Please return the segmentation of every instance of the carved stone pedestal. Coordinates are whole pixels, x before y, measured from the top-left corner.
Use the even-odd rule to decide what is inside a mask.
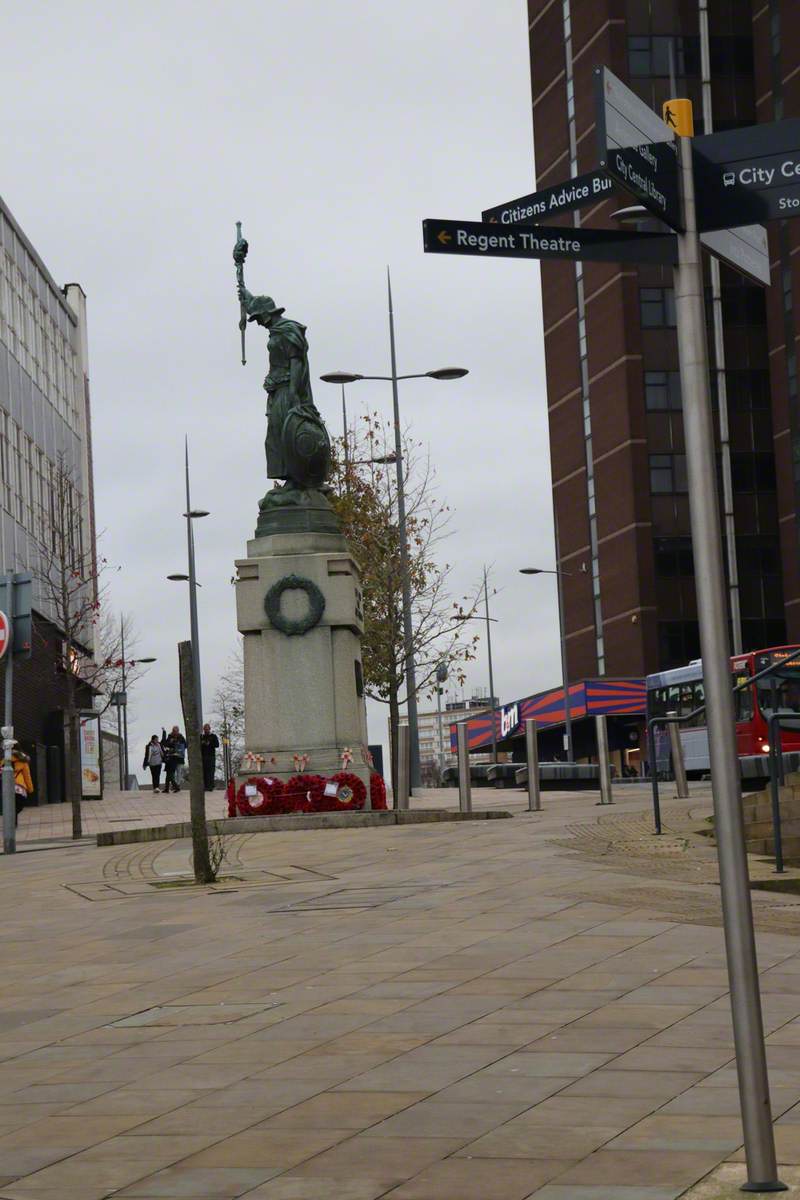
[[[285,779],[299,770],[292,756],[306,754],[308,774],[331,775],[342,769],[341,755],[348,746],[354,757],[348,768],[368,784],[370,771],[365,761],[367,734],[363,692],[360,639],[363,628],[362,602],[358,569],[342,534],[294,531],[259,537],[247,543],[247,558],[236,562],[237,627],[243,635],[245,698],[245,750],[264,759],[240,776],[259,774]]]

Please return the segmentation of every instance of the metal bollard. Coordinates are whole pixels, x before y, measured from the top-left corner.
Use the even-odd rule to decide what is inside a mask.
[[[407,724],[399,724],[397,732],[398,762],[397,767],[397,795],[395,803],[395,810],[409,810],[410,786],[410,747],[409,728]]]
[[[684,760],[683,747],[677,722],[673,720],[668,720],[668,729],[673,770],[677,798],[685,799],[689,797],[689,793]],[[666,713],[668,718],[675,718],[678,714],[673,711]]]
[[[459,806],[461,812],[472,812],[470,766],[467,736],[467,722],[460,722],[456,725],[457,737],[457,756],[458,772]]]
[[[525,722],[526,754],[528,778],[528,811],[541,811],[541,803],[538,746],[538,729],[536,719],[527,718]]]
[[[655,834],[660,835],[662,831],[659,793],[655,731],[655,727],[652,721],[648,721],[647,729],[648,755],[650,779],[651,783]]]
[[[595,717],[598,760],[600,771],[601,799],[599,803],[605,805],[613,803],[612,787],[608,745],[606,718],[602,714]]]

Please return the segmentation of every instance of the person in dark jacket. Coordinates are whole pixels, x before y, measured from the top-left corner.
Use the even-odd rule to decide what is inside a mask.
[[[211,726],[207,722],[203,727],[200,740],[204,782],[204,789],[208,791],[213,790],[215,779],[216,753],[219,747],[219,737],[211,731]]]
[[[186,753],[186,740],[175,724],[169,735],[162,729],[162,747],[165,757],[166,772],[164,789],[167,793],[171,790],[176,793],[180,791],[179,781],[180,777],[179,773],[185,761]]]
[[[160,778],[165,759],[164,751],[157,735],[155,733],[146,745],[143,762],[143,769],[149,769],[152,777],[152,789],[154,794],[159,793],[160,789]]]

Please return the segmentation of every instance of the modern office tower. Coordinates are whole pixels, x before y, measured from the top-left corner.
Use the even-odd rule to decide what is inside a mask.
[[[570,678],[642,674],[689,662],[699,651],[671,268],[614,264],[544,262],[541,267],[553,490],[561,566],[564,570],[564,601]],[[605,65],[660,114],[663,100],[676,96],[692,98],[697,134],[800,115],[800,75],[796,68],[800,7],[792,0],[716,0],[710,5],[684,0],[529,0],[534,140],[537,188],[549,186],[598,167],[593,68]],[[733,650],[760,648],[800,639],[800,585],[798,507],[800,484],[800,427],[794,301],[799,267],[800,220],[770,224],[771,287],[765,289],[726,267],[706,265],[708,334],[717,436],[717,456]],[[619,228],[618,210],[635,202],[620,190],[596,205],[559,218],[557,224]]]

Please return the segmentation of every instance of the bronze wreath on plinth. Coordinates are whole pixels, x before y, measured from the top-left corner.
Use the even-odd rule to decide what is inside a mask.
[[[270,587],[264,601],[264,607],[270,622],[274,627],[288,636],[303,635],[318,624],[322,617],[325,607],[325,598],[319,587],[309,579],[294,574],[283,577]],[[309,603],[309,610],[304,616],[297,619],[289,619],[281,613],[281,599],[286,590],[300,590],[306,593]]]

